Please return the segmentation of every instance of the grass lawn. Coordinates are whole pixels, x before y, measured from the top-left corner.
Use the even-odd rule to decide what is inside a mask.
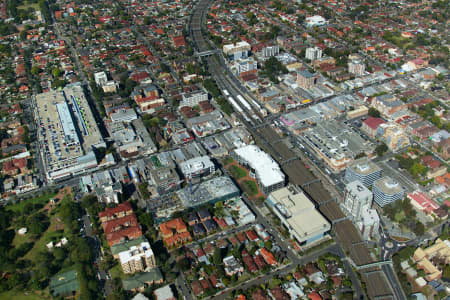
[[[258,189],[257,185],[254,181],[248,180],[247,180],[242,183],[242,187],[247,194],[251,197],[252,197],[258,194]]]
[[[110,270],[111,277],[114,279],[117,278],[123,279],[125,278],[125,274],[123,273],[122,268],[120,264],[117,264],[112,268]]]
[[[8,205],[6,208],[11,211],[16,212],[20,212],[24,210],[25,204],[29,203],[36,204],[40,204],[43,206],[45,206],[49,200],[55,196],[57,194],[52,193],[48,193],[43,195],[42,196],[31,199],[24,200],[16,203],[12,205]]]
[[[36,11],[37,10],[39,10],[39,6],[38,3],[28,3],[28,1],[25,2],[27,3],[22,4],[17,7],[19,9],[26,10],[31,7],[32,8]]]
[[[247,273],[244,273],[240,276],[239,277],[237,282],[240,283],[244,282],[250,279],[251,279],[252,275],[251,275]]]
[[[26,254],[24,258],[27,259],[31,259],[29,260],[35,261],[35,257],[38,252],[46,250],[46,244],[53,240],[54,241],[59,241],[64,235],[64,231],[62,230],[56,230],[57,218],[56,216],[52,216],[50,220],[50,225],[48,229],[42,234],[41,238],[37,241],[36,242],[33,248]]]
[[[231,157],[228,157],[224,159],[224,165],[226,165],[230,164],[235,160]]]
[[[29,242],[34,241],[33,235],[29,233],[27,233],[24,235],[20,235],[16,233],[13,240],[12,245],[15,247],[17,247],[26,242]]]
[[[230,168],[230,172],[233,177],[237,180],[238,180],[247,176],[247,175],[246,171],[241,168],[234,165],[233,164]]]
[[[28,292],[26,293],[12,290],[4,293],[0,293],[0,300],[39,300],[48,299],[37,295],[30,292]]]
[[[404,219],[405,216],[403,210],[402,212],[396,213],[395,216],[395,221],[398,222],[399,222]]]

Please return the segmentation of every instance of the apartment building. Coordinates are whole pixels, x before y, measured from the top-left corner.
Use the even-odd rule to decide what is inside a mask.
[[[155,256],[148,242],[142,242],[140,245],[132,246],[127,250],[119,253],[119,258],[124,274],[132,274],[136,272],[142,272],[147,269],[156,268],[156,263]]]

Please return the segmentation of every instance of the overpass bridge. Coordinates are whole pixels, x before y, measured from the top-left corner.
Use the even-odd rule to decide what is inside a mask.
[[[367,264],[363,265],[356,266],[356,268],[358,271],[361,270],[374,267],[380,267],[384,265],[392,265],[392,261],[391,260],[388,260],[384,261],[380,261]]]
[[[208,50],[200,52],[196,52],[195,55],[197,57],[203,57],[210,56],[215,54],[220,53],[220,50],[216,49],[214,50]]]

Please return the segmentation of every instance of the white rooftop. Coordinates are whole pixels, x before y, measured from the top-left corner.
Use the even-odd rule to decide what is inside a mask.
[[[201,172],[208,169],[214,169],[214,165],[213,163],[208,156],[203,156],[199,157],[195,157],[184,162],[180,163],[180,168],[182,172],[185,176],[199,172]]]
[[[330,230],[331,227],[327,220],[317,211],[314,205],[303,192],[297,189],[293,189],[293,187],[286,187],[271,193],[269,197],[271,201],[284,217],[282,221],[288,223],[290,227],[293,229],[300,240],[307,240],[319,234]]]
[[[154,295],[155,295],[157,300],[163,300],[174,299],[174,295],[171,288],[170,289],[170,285],[166,285],[166,286],[159,288],[154,291]]]
[[[267,187],[276,184],[280,182],[284,182],[285,176],[280,169],[279,165],[275,161],[271,156],[263,151],[255,145],[248,145],[241,148],[235,149],[235,153],[248,163],[252,169],[254,169],[259,180],[261,184]]]
[[[142,258],[143,257],[151,257],[154,255],[149,243],[147,242],[142,242],[138,247],[134,246],[132,246],[129,250],[125,251],[119,253],[119,257],[121,264],[127,263],[132,260],[138,260]]]

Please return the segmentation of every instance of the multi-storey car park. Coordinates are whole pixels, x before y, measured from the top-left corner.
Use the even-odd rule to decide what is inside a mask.
[[[83,173],[87,170],[97,167],[97,160],[94,152],[94,148],[106,146],[84,94],[81,85],[75,84],[66,87],[62,90],[55,90],[36,95],[35,110],[35,117],[38,129],[38,138],[47,178],[51,182],[66,178],[78,174]]]

